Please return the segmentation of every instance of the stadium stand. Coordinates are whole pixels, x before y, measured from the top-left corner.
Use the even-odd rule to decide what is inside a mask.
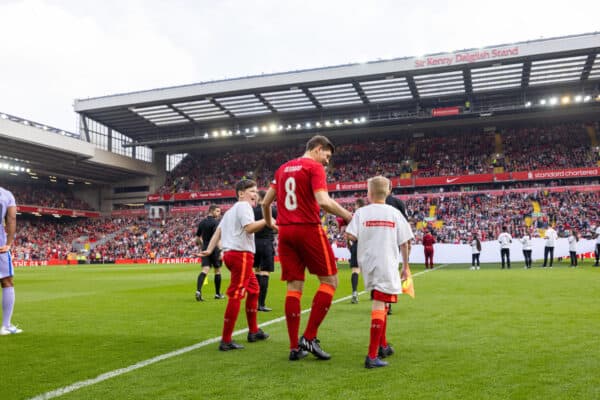
[[[594,167],[598,165],[598,151],[593,146],[585,129],[586,123],[570,123],[548,126],[538,126],[502,129],[499,133],[469,132],[445,135],[441,134],[430,134],[413,139],[384,138],[338,144],[330,173],[332,181],[357,182],[379,174],[389,177],[397,177],[407,173],[422,177],[447,176],[493,173],[495,168],[501,167],[503,172],[527,171],[540,169]],[[241,149],[230,150],[222,154],[205,154],[196,157],[189,155],[174,169],[161,189],[160,193],[179,193],[193,191],[208,191],[228,188],[243,176],[258,180],[259,186],[267,186],[275,170],[284,160],[302,154],[302,148],[294,147],[249,153]],[[499,145],[495,143],[496,134],[500,139]]]
[[[85,202],[74,197],[73,193],[65,187],[60,187],[42,184],[11,183],[2,185],[14,194],[17,204],[66,209],[83,210],[92,210],[92,208]]]
[[[420,243],[423,227],[431,227],[439,243],[467,243],[475,231],[482,240],[494,240],[504,224],[515,238],[528,231],[533,237],[540,237],[540,233],[550,225],[554,226],[561,237],[566,235],[566,230],[574,229],[584,237],[590,237],[593,228],[600,223],[600,185],[588,187],[561,187],[541,189],[534,188],[509,191],[486,191],[465,193],[423,194],[404,196],[410,221],[416,234],[416,242]],[[194,243],[195,229],[204,213],[169,215],[164,221],[145,218],[93,218],[61,220],[51,218],[25,219],[19,222],[22,227],[17,236],[14,254],[16,260],[65,259],[69,253],[86,246],[91,250],[89,256],[92,261],[98,251],[105,262],[113,262],[117,259],[141,259],[194,257],[198,251]],[[332,243],[339,247],[345,247],[346,243],[335,219],[329,215],[323,215],[323,224]],[[343,202],[350,210],[356,197],[346,197]]]

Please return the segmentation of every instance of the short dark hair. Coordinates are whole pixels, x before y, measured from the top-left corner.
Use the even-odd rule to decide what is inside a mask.
[[[364,206],[365,204],[365,200],[362,198],[357,198],[355,202],[356,206],[359,208]]]
[[[235,188],[236,192],[236,198],[241,190],[242,192],[252,187],[258,186],[257,185],[257,184],[254,180],[248,179],[242,179],[236,184]]]
[[[266,195],[266,191],[261,189],[261,190],[258,191],[258,195],[260,200],[264,199],[265,195]]]
[[[214,210],[219,208],[219,206],[215,204],[211,204],[208,209],[208,212],[211,213],[214,211]]]
[[[335,151],[335,147],[330,140],[326,137],[322,135],[315,135],[307,142],[306,147],[306,151],[309,151],[319,146],[326,147],[330,148],[332,155]]]

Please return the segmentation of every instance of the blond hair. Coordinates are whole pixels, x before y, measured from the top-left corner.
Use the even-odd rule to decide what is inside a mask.
[[[368,182],[368,190],[371,194],[374,199],[379,200],[384,200],[388,196],[391,184],[389,179],[383,176],[376,176],[369,179]]]

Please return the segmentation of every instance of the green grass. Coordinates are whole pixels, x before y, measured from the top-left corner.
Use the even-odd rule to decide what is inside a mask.
[[[332,361],[319,361],[311,357],[296,363],[289,362],[287,332],[283,321],[264,327],[271,337],[267,342],[248,343],[245,350],[221,353],[215,343],[66,394],[63,399],[342,399],[593,399],[600,398],[598,330],[600,271],[589,263],[578,270],[556,265],[552,270],[516,268],[501,271],[497,265],[486,265],[479,271],[469,271],[466,265],[441,268],[415,277],[416,300],[403,295],[388,322],[388,336],[397,351],[387,368],[367,370],[362,366],[368,343],[370,316],[369,297],[363,293],[357,306],[346,300],[333,306],[318,334],[325,350],[332,354]],[[208,300],[198,304],[193,298],[198,267],[186,265],[136,266],[87,266],[19,268],[15,277],[17,301],[13,320],[26,331],[20,335],[0,338],[0,397],[4,400],[29,398],[219,336],[226,301],[213,300],[213,279],[204,290]],[[276,271],[271,280],[268,302],[274,312],[258,314],[260,323],[282,316],[285,287]],[[335,298],[349,296],[349,268],[340,265],[340,286]],[[308,278],[302,308],[308,308],[316,286],[314,277]],[[245,315],[241,312],[236,329],[246,328]],[[414,275],[422,270],[422,266],[412,266]],[[245,344],[245,334],[235,338]],[[303,314],[301,331],[308,319]]]

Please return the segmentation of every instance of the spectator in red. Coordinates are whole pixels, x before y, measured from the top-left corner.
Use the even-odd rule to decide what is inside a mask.
[[[424,248],[425,261],[425,265],[426,269],[433,269],[433,259],[434,251],[433,244],[435,243],[435,239],[428,229],[424,229],[424,235],[422,241]]]

